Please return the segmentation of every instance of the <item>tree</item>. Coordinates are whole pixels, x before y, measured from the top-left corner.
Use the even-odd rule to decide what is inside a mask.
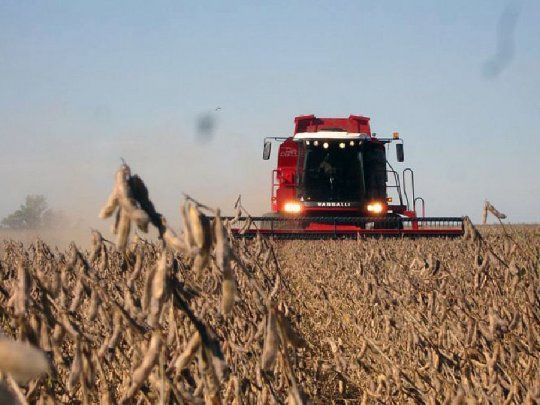
[[[49,222],[47,219],[52,213],[52,211],[48,209],[48,205],[45,196],[41,195],[28,195],[26,198],[25,203],[17,210],[3,219],[0,224],[4,227],[15,229],[32,229],[41,227],[44,223]]]

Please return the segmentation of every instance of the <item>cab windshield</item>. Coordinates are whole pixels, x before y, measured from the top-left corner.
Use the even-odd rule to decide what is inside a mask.
[[[361,202],[366,199],[385,198],[385,179],[386,173],[385,168],[386,162],[384,146],[380,145],[361,144],[342,141],[327,142],[323,141],[303,143],[303,158],[298,163],[302,165],[299,188],[300,197],[308,201],[356,201]]]

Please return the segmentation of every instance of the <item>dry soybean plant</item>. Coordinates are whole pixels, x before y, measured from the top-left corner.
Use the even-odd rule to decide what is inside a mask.
[[[462,240],[428,239],[408,240],[404,239],[315,242],[286,242],[276,251],[283,266],[282,271],[294,292],[287,298],[301,320],[299,328],[306,341],[321,349],[318,369],[332,373],[335,379],[326,378],[318,388],[323,392],[333,392],[335,401],[358,401],[364,403],[427,403],[436,404],[481,403],[532,404],[540,402],[540,230],[538,226],[493,227],[478,229],[467,218],[465,236]]]
[[[72,244],[63,252],[38,241],[26,247],[15,241],[4,241],[0,261],[0,311],[3,336],[0,340],[0,402],[45,403],[281,404],[326,403],[428,403],[432,404],[489,403],[538,403],[540,399],[540,305],[539,301],[540,231],[538,227],[476,227],[466,218],[464,239],[359,239],[355,241],[273,241],[260,237],[250,240],[231,238],[235,219],[223,221],[218,210],[212,210],[187,196],[181,207],[182,232],[174,232],[154,207],[144,182],[124,164],[115,175],[113,191],[99,215],[104,219],[112,217],[116,243],[108,242],[98,231],[91,231],[92,247],[86,251]],[[132,230],[144,233],[153,225],[160,236],[156,242],[147,241]],[[236,219],[245,212],[238,200]]]
[[[485,200],[482,213],[482,224],[486,225],[488,214],[489,213],[491,214],[501,222],[502,219],[506,219],[506,215],[499,211],[487,200]]]
[[[33,378],[30,382],[20,381],[21,386],[14,382],[15,376],[26,372],[0,368],[5,375],[2,391],[21,402],[54,403],[208,403],[304,403],[306,396],[296,376],[297,366],[292,359],[296,350],[293,326],[283,311],[282,282],[272,246],[268,241],[257,239],[256,247],[231,240],[231,223],[223,222],[217,210],[210,219],[207,208],[188,197],[182,207],[183,231],[176,234],[167,224],[166,219],[155,210],[143,181],[124,163],[116,173],[113,191],[100,213],[101,219],[114,216],[113,233],[117,235],[116,245],[106,241],[97,230],[91,233],[92,248],[85,252],[73,244],[64,252],[52,249],[40,240],[27,247],[12,241],[4,241],[3,256],[0,261],[2,326],[5,333],[25,343],[21,353],[44,353],[41,363],[28,364],[26,375]],[[155,226],[159,234],[159,242],[149,242],[131,232],[135,228],[147,233],[149,226]],[[7,343],[0,341],[0,363],[7,361],[5,356]],[[43,374],[43,361],[49,374]]]

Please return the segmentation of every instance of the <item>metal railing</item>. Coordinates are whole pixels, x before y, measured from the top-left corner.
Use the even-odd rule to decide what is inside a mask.
[[[425,200],[421,197],[416,197],[413,202],[413,209],[416,213],[416,207],[417,201],[420,201],[422,205],[422,217],[425,217]]]
[[[407,190],[407,180],[406,173],[410,173],[410,180],[412,191],[412,198],[413,204],[414,206],[415,195],[415,191],[414,174],[413,170],[411,168],[407,168],[405,169],[404,169],[402,174],[403,180],[403,190],[406,201],[406,205],[408,210],[410,210],[411,206],[409,196]]]

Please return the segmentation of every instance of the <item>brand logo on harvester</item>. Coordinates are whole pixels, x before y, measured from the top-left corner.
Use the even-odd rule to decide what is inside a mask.
[[[317,206],[320,207],[351,207],[351,203],[349,202],[317,202]]]
[[[282,147],[280,150],[279,156],[282,157],[293,157],[297,156],[297,150],[294,148],[286,147]]]

